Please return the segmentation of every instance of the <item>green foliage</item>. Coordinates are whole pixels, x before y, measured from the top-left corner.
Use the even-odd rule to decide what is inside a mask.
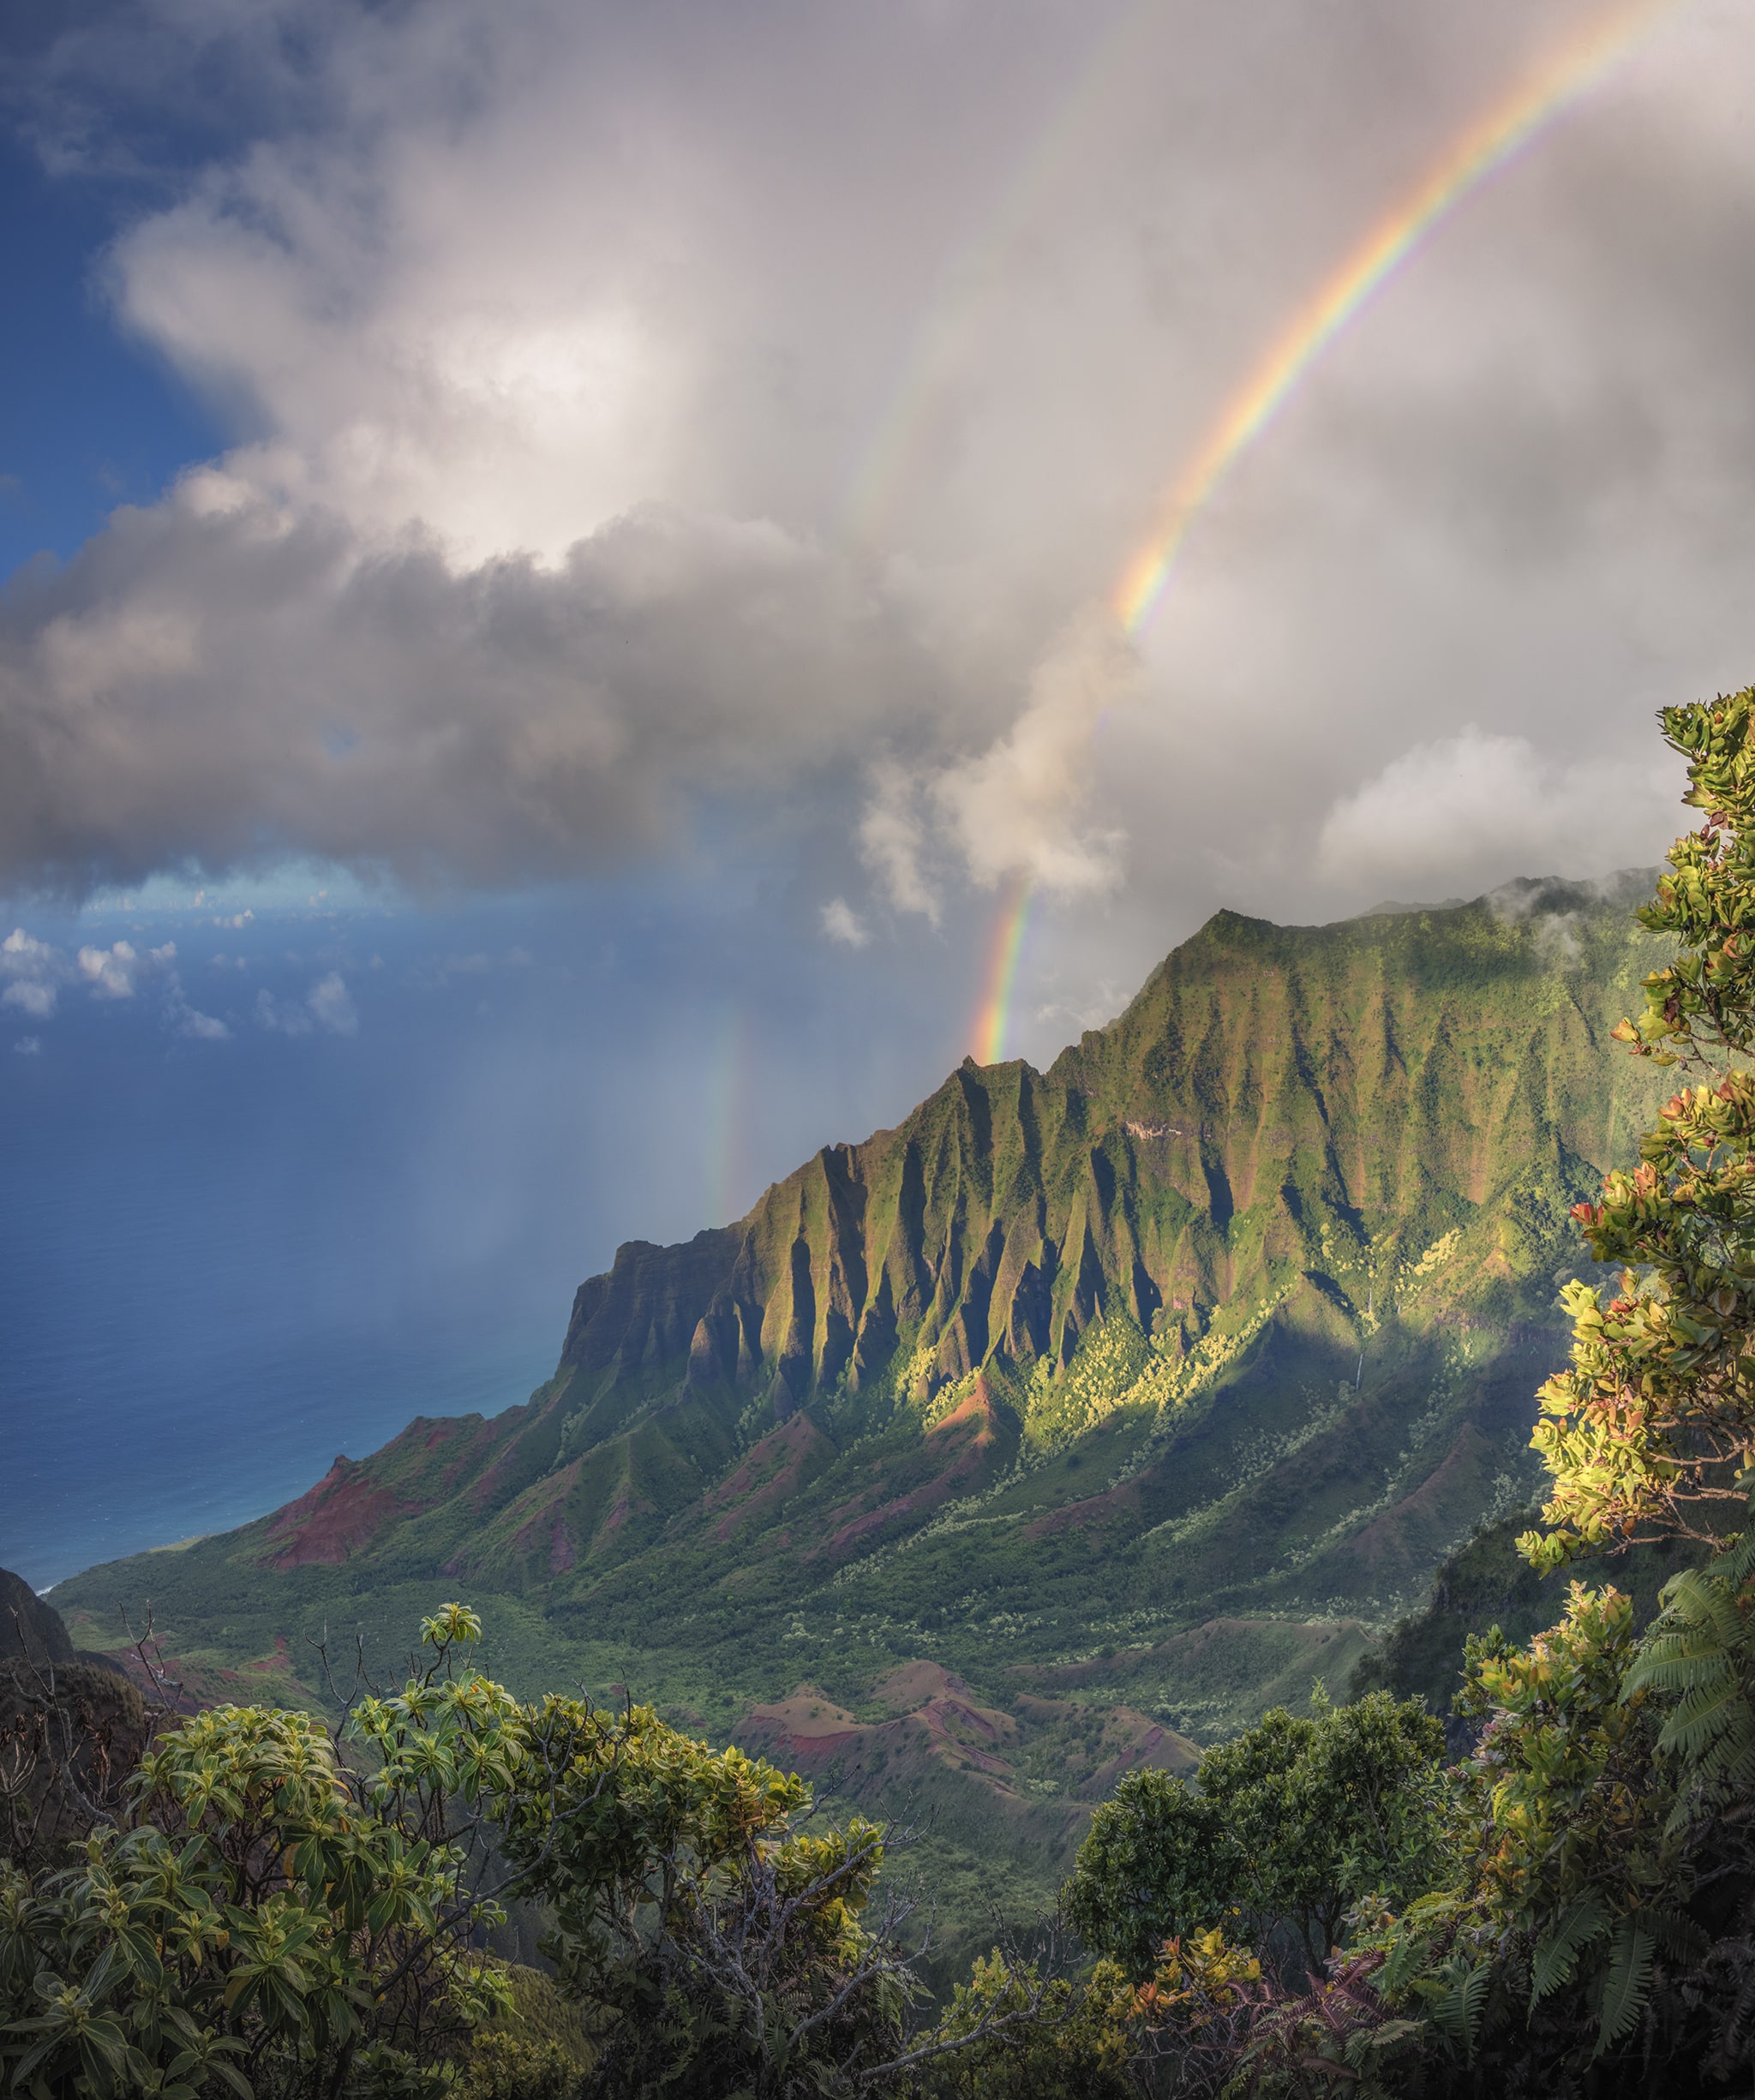
[[[1656,900],[1638,913],[1643,924],[1676,939],[1681,951],[1673,964],[1645,978],[1645,1013],[1617,1032],[1638,1053],[1662,1063],[1686,1062],[1716,1047],[1746,1055],[1755,1044],[1755,687],[1709,703],[1663,709],[1659,716],[1666,742],[1687,761],[1689,785],[1683,801],[1704,813],[1704,824],[1678,840],[1667,856],[1671,872],[1659,882]]]
[[[1135,2100],[1137,2090],[1127,2073],[1135,2044],[1130,2027],[1136,2008],[1118,1971],[1105,1967],[1081,1984],[1063,1977],[1043,1979],[1034,1964],[1021,1964],[997,1949],[974,1961],[968,1980],[956,1984],[943,2018],[919,2046],[920,2062],[909,2082],[929,2100]]]
[[[861,1818],[820,1834],[800,1828],[812,1810],[810,1787],[735,1749],[716,1750],[664,1726],[649,1708],[631,1708],[620,1716],[552,1696],[530,1713],[535,1736],[567,1744],[546,1792],[524,1794],[501,1824],[500,1844],[528,1892],[551,1903],[558,1924],[551,1942],[563,1987],[593,2007],[598,2057],[591,2089],[625,2094],[816,2091],[834,2065],[864,2043],[869,2054],[895,2041],[910,1987],[903,1962],[860,1922],[883,1859],[883,1833]]]
[[[1090,1943],[1141,1976],[1164,1941],[1237,1922],[1260,1947],[1289,1936],[1295,1965],[1319,1971],[1350,1906],[1371,1894],[1396,1898],[1421,1887],[1436,1840],[1442,1729],[1418,1701],[1399,1704],[1381,1691],[1345,1708],[1320,1698],[1309,1719],[1280,1711],[1203,1756],[1193,1783],[1152,1771],[1130,1774],[1093,1817],[1067,1891],[1068,1917]]]
[[[228,2088],[242,2099],[345,2091],[402,2100],[558,2100],[570,2092],[818,2095],[837,2085],[840,2065],[895,2045],[912,1986],[906,1961],[860,1922],[883,1858],[884,1833],[859,1817],[842,1828],[810,1828],[811,1789],[765,1763],[684,1737],[643,1707],[609,1711],[561,1696],[527,1704],[459,1661],[482,1631],[472,1611],[449,1605],[422,1624],[428,1661],[396,1695],[359,1698],[343,1738],[302,1713],[232,1707],[209,1709],[165,1729],[140,1762],[123,1821],[93,1828],[74,1865],[33,1878],[10,1866],[0,1875],[0,2055],[19,2093],[189,2100]],[[504,1920],[494,1895],[510,1889],[550,1903],[560,1983],[584,2018],[557,2018],[549,1989],[472,1952],[470,1941]]]
[[[1698,1936],[1680,1914],[1689,1875],[1670,1822],[1671,1787],[1654,1762],[1656,1730],[1644,1691],[1628,1682],[1635,1654],[1630,1600],[1611,1588],[1592,1593],[1575,1583],[1562,1623],[1521,1653],[1509,1653],[1491,1636],[1472,1643],[1463,1709],[1489,1719],[1476,1762],[1462,1770],[1459,1826],[1475,1831],[1474,1895],[1486,1931],[1514,1946],[1529,1965],[1531,2007],[1560,1988],[1580,1983],[1598,2013],[1596,2052],[1622,2037],[1636,2019],[1650,1986],[1652,1950],[1660,1938],[1673,1946],[1690,1946]]]
[[[1066,1893],[1069,1918],[1090,1945],[1118,1959],[1133,1976],[1147,1973],[1159,1945],[1171,1936],[1204,1926],[1231,1907],[1233,1853],[1219,1807],[1185,1780],[1169,1773],[1147,1769],[1126,1775],[1110,1800],[1095,1811]]]
[[[493,1974],[467,1951],[467,1934],[500,1914],[461,1888],[462,1852],[374,1807],[340,1768],[327,1731],[306,1714],[226,1707],[198,1715],[161,1738],[140,1767],[126,1822],[93,1830],[75,1864],[33,1882],[13,1869],[0,1882],[0,2043],[16,2088],[33,2094],[147,2092],[177,2100],[229,2086],[242,2096],[319,2085],[368,2044],[435,2046],[483,2015],[494,2001]]]
[[[1572,1366],[1543,1385],[1536,1445],[1554,1478],[1542,1535],[1531,1532],[1524,1544],[1535,1565],[1549,1566],[1588,1548],[1676,1531],[1710,1540],[1723,1529],[1727,1505],[1746,1505],[1755,1453],[1755,1073],[1722,1069],[1725,1057],[1747,1052],[1755,1033],[1755,687],[1711,703],[1662,711],[1665,739],[1689,761],[1688,802],[1706,813],[1703,826],[1677,841],[1643,923],[1680,942],[1675,961],[1644,979],[1645,1014],[1614,1031],[1640,1058],[1700,1066],[1718,1076],[1674,1094],[1641,1146],[1638,1168],[1608,1175],[1598,1202],[1575,1209],[1594,1259],[1623,1268],[1620,1290],[1605,1307],[1594,1287],[1576,1281],[1562,1295],[1575,1330]]]
[[[1755,1609],[1755,1530],[1703,1570],[1686,1570],[1665,1587],[1665,1612],[1644,1640],[1626,1683],[1630,1701],[1661,1694],[1674,1702],[1665,1717],[1656,1748],[1676,1757],[1692,1786],[1679,1798],[1672,1823],[1744,1798],[1755,1792],[1755,1644],[1751,1636],[1752,1609]]]

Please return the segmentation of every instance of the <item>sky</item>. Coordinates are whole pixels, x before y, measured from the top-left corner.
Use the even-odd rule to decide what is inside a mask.
[[[201,1056],[246,1096],[285,1104],[304,1085],[298,1056],[357,1058],[361,1102],[386,1104],[366,923],[395,922],[398,1039],[416,1068],[469,1032],[416,1027],[420,973],[476,951],[476,918],[534,958],[532,982],[590,984],[590,1047],[553,1056],[574,990],[490,1020],[496,1078],[532,1129],[589,1153],[620,1113],[605,1074],[663,1071],[638,1173],[597,1187],[557,1230],[556,1277],[601,1265],[617,1240],[739,1210],[816,1145],[895,1122],[965,1050],[1047,1060],[1216,908],[1313,923],[1386,899],[1475,894],[1514,874],[1577,875],[1650,862],[1677,829],[1677,769],[1653,729],[1659,705],[1736,688],[1755,674],[1755,22],[1734,0],[20,0],[0,30],[0,217],[12,298],[0,338],[0,953],[10,1116],[104,1018],[140,1143],[201,1117],[165,1076]],[[1195,510],[1165,589],[1142,618],[1121,619],[1122,582],[1165,529],[1166,506],[1298,314],[1491,114],[1560,66],[1552,111],[1436,215],[1249,434]],[[737,1163],[710,1184],[702,1140],[739,1069]],[[249,909],[266,944],[226,976],[213,919]],[[994,1026],[994,959],[1018,957]]]

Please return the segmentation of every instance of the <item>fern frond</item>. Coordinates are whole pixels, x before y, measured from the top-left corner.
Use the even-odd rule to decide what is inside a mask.
[[[1622,1920],[1612,1941],[1608,1968],[1603,1982],[1600,2026],[1593,2056],[1598,2056],[1632,2031],[1650,1993],[1654,1947],[1653,1935],[1628,1918]]]
[[[1433,2006],[1433,2019],[1441,2030],[1462,2043],[1466,2055],[1471,2061],[1491,1980],[1491,1965],[1484,1962],[1474,1968],[1468,1967],[1459,1957],[1446,1965],[1447,1987]]]
[[[1650,1933],[1656,1950],[1673,1961],[1695,1963],[1702,1960],[1711,1945],[1710,1936],[1691,1919],[1677,1911],[1655,1906],[1641,1906],[1629,1914],[1627,1922],[1638,1929]]]
[[[1536,1943],[1533,1955],[1530,2006],[1532,2012],[1541,1999],[1574,1980],[1578,1953],[1608,1927],[1608,1920],[1599,1896],[1593,1889],[1568,1908]]]
[[[1715,1683],[1695,1685],[1667,1719],[1657,1742],[1660,1750],[1678,1751],[1689,1762],[1697,1762],[1709,1746],[1728,1733],[1735,1739],[1755,1738],[1755,1718],[1740,1683],[1727,1672]]]
[[[1701,1758],[1695,1771],[1710,1792],[1738,1792],[1755,1785],[1755,1717],[1752,1717],[1752,1727],[1727,1734]]]
[[[1736,1603],[1736,1585],[1716,1570],[1684,1570],[1666,1588],[1671,1593],[1659,1630],[1667,1630],[1666,1622],[1678,1618],[1692,1627],[1710,1630],[1727,1647],[1735,1647],[1744,1636],[1743,1622]]]

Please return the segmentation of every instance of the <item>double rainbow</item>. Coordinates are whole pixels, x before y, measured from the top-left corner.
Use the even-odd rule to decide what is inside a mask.
[[[1684,0],[1638,0],[1610,12],[1560,45],[1454,140],[1411,192],[1377,223],[1300,306],[1227,402],[1166,493],[1152,532],[1129,557],[1108,600],[1115,618],[1129,637],[1138,637],[1161,601],[1191,527],[1241,455],[1263,434],[1327,348],[1418,248],[1460,205],[1578,105],[1662,17],[1674,11]],[[1027,876],[1011,884],[1001,906],[973,1028],[974,1057],[984,1064],[1003,1060],[1019,964],[1035,890]]]

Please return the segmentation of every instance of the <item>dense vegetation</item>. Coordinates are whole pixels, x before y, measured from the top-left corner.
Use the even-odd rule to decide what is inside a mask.
[[[1548,1479],[1540,1523],[1518,1540],[1532,1581],[1639,1553],[1647,1589],[1673,1557],[1643,1631],[1627,1589],[1574,1579],[1554,1623],[1523,1641],[1495,1625],[1467,1639],[1456,1717],[1470,1740],[1454,1763],[1426,1703],[1375,1688],[1349,1704],[1273,1708],[1177,1771],[1140,1761],[1096,1811],[1065,1883],[1062,1915],[1027,1947],[1003,1941],[935,2001],[919,1989],[924,1918],[885,1864],[909,1832],[824,1804],[801,1778],[671,1725],[648,1707],[513,1694],[461,1660],[481,1624],[459,1605],[426,1621],[427,1660],[393,1697],[356,1685],[326,1728],[302,1713],[228,1705],[158,1722],[137,1763],[66,1704],[50,1662],[11,1664],[23,1720],[11,1735],[12,1864],[0,1885],[0,2043],[15,2089],[40,2095],[367,2094],[1035,2095],[1607,2095],[1739,2089],[1755,2074],[1755,1529],[1744,1530],[1755,1491],[1755,1076],[1736,1063],[1755,1044],[1755,691],[1663,716],[1704,823],[1678,842],[1643,921],[1674,958],[1645,976],[1644,1013],[1614,1030],[1641,1068],[1681,1067],[1631,1170],[1615,1167],[1572,1208],[1588,1258],[1563,1285],[1572,1361],[1543,1385],[1535,1440]],[[508,1969],[489,1946],[513,1902],[539,1915],[553,1981]],[[1411,1621],[1377,1669],[1387,1679],[1419,1655]],[[1496,1219],[1503,1281],[1521,1228],[1515,1200]],[[1500,1543],[1488,1535],[1468,1579],[1492,1588]]]

